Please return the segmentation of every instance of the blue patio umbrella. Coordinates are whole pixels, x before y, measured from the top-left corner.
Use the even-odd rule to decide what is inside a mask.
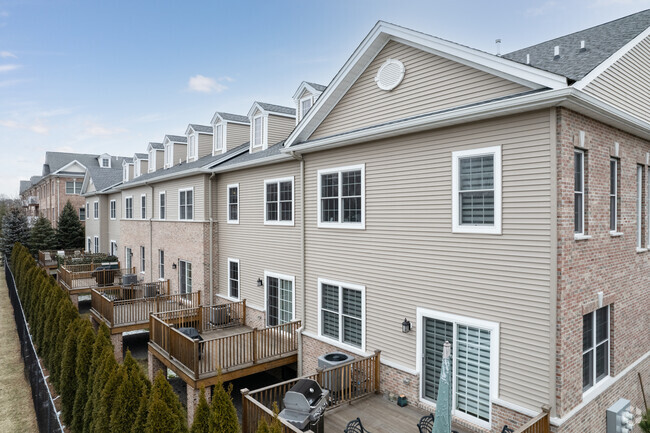
[[[435,422],[431,433],[451,433],[452,385],[452,379],[451,344],[446,340],[443,349],[443,356],[438,388],[438,394],[436,403]]]

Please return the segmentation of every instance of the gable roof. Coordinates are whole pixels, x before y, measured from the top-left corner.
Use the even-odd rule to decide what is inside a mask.
[[[147,160],[148,158],[148,154],[144,153],[135,153],[134,155],[134,159],[136,159],[136,158],[140,160]]]
[[[186,132],[186,134],[190,127],[191,128],[196,132],[207,133],[213,133],[213,129],[212,126],[208,126],[195,124],[189,124]]]
[[[153,149],[158,150],[164,150],[164,146],[162,143],[154,142],[149,142],[148,145],[147,149],[149,150]]]
[[[309,92],[314,95],[320,95],[327,87],[319,84],[304,81],[303,80],[294,93],[293,98],[295,100],[297,100],[306,88]]]
[[[314,88],[316,91],[323,92],[327,87],[328,86],[318,84],[316,83],[308,82],[304,82]]]
[[[19,190],[19,194],[21,194],[31,187],[31,182],[28,180],[22,180],[20,181]]]
[[[650,9],[580,31],[569,34],[503,55],[502,57],[525,65],[527,55],[530,55],[530,66],[564,76],[574,81],[579,81],[591,71],[650,27]],[[559,56],[554,58],[554,50],[555,46],[559,46]],[[585,41],[585,49],[581,51],[581,41]]]
[[[187,144],[187,137],[183,136],[171,135],[165,135],[164,139],[168,140],[170,142],[176,143]]]
[[[386,22],[379,21],[350,57],[309,111],[285,141],[285,147],[304,141],[309,137],[348,91],[388,42],[392,40],[500,77],[525,86],[534,90],[543,88],[560,89],[567,87],[566,77],[526,65],[518,63],[501,57]]]
[[[241,123],[244,124],[249,125],[251,120],[246,116],[235,114],[223,112],[215,112],[215,113],[210,123],[215,123],[218,116],[223,120],[229,122]]]
[[[252,106],[248,113],[249,117],[254,113],[256,108],[258,108],[262,111],[268,112],[270,114],[274,114],[289,117],[295,118],[296,110],[293,108],[255,101]]]

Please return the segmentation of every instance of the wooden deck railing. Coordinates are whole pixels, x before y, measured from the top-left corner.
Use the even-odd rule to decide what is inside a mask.
[[[102,265],[88,264],[86,265],[61,266],[58,270],[58,280],[66,289],[71,290],[90,289],[94,287],[100,287],[119,286],[122,282],[122,276],[125,274],[131,274],[135,273],[135,268],[113,269],[107,269],[97,270],[96,268]]]
[[[262,330],[254,329],[250,331],[223,337],[206,338],[202,341],[191,339],[176,329],[184,327],[193,327],[200,331],[205,328],[201,327],[205,316],[204,312],[207,308],[200,307],[149,315],[150,342],[156,345],[174,359],[178,361],[193,373],[195,379],[214,376],[219,370],[224,371],[242,366],[252,365],[280,358],[297,352],[297,331],[300,327],[300,322],[291,322]]]
[[[550,433],[550,411],[548,408],[544,407],[542,412],[538,415],[525,424],[515,431],[515,433]]]
[[[348,403],[370,394],[379,392],[380,366],[380,352],[376,351],[374,355],[358,359],[329,369],[317,370],[317,373],[305,377],[317,381],[322,388],[330,391],[327,410],[337,407],[344,403]],[[285,394],[300,378],[290,380],[253,391],[242,389],[242,433],[254,433],[257,429],[258,422],[264,417],[269,423],[273,417],[272,407],[275,402],[280,410],[284,409],[283,400]],[[283,433],[290,433],[300,431],[288,423],[280,419],[283,429]]]

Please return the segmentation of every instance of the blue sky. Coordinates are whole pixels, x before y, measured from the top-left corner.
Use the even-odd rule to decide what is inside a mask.
[[[489,52],[495,52],[495,38],[501,38],[504,53],[650,8],[650,0],[536,1],[387,1],[383,0],[275,1],[80,1],[0,0],[0,150],[0,194],[17,196],[19,180],[41,172],[45,151],[50,150],[130,156],[136,152],[144,152],[148,141],[161,141],[165,134],[183,134],[188,123],[208,124],[215,110],[246,114],[254,100],[291,106],[291,96],[302,80],[327,84],[378,20],[385,20]]]

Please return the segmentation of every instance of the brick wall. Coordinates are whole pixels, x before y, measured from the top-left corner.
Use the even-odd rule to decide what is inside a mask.
[[[647,311],[650,304],[650,252],[637,252],[636,219],[637,164],[644,164],[644,221],[646,221],[647,173],[646,156],[650,149],[650,143],[566,109],[557,109],[558,252],[556,394],[557,417],[562,417],[582,402],[582,347],[583,315],[597,308],[598,293],[603,292],[603,305],[610,305],[611,325],[611,351],[610,374],[614,377],[650,349],[650,316]],[[580,145],[580,131],[584,131],[585,165],[585,232],[592,238],[584,240],[574,240],[574,148]],[[609,224],[609,189],[610,157],[615,155],[615,143],[619,143],[619,226],[620,236],[611,236]],[[628,392],[624,387],[627,379],[616,385],[620,392],[608,392],[599,397],[598,409],[585,408],[585,414],[597,410],[600,415],[591,417],[593,423],[574,428],[565,427],[562,431],[603,431],[604,409]],[[644,222],[644,247],[647,239],[647,229]]]

